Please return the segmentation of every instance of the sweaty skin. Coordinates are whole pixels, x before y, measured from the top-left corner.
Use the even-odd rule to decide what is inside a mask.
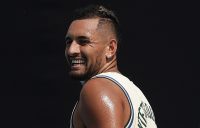
[[[130,108],[129,104],[125,95],[119,87],[109,80],[102,78],[89,79],[95,75],[104,72],[118,72],[116,57],[117,43],[115,36],[110,30],[109,25],[104,25],[99,31],[98,24],[99,18],[95,18],[91,19],[76,20],[72,22],[68,30],[66,37],[66,55],[71,69],[69,73],[71,77],[86,81],[81,90],[79,100],[74,112],[73,120],[73,124],[74,128],[123,128],[129,120],[130,112]]]
[[[91,128],[123,128],[126,124],[128,122],[130,109],[129,111],[129,108],[128,103],[125,96],[122,91],[117,87],[119,86],[114,86],[112,82],[106,79],[98,78],[97,79],[93,79],[89,81],[84,85],[80,95],[80,99],[78,104],[74,113],[73,123],[75,128],[86,128],[84,127]]]

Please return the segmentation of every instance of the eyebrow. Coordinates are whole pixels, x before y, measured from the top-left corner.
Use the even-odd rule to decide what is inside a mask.
[[[77,39],[86,39],[90,40],[91,39],[85,36],[78,36]]]
[[[74,39],[86,39],[90,40],[90,38],[86,36],[79,36]],[[72,39],[73,39],[72,36],[68,35],[66,37],[65,35],[65,40]]]

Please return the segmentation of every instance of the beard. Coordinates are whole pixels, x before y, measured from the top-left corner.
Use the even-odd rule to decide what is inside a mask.
[[[70,78],[74,80],[83,81],[84,81],[90,78],[89,75],[82,73],[83,74],[79,73],[75,73],[71,71],[69,73]]]
[[[95,65],[94,64],[90,64],[89,68],[88,69],[86,65],[85,67],[78,70],[70,70],[69,68],[69,75],[71,79],[81,81],[85,81],[89,80],[89,79],[97,74],[98,74],[99,70],[101,66],[101,59],[98,61],[97,59]]]
[[[97,71],[93,71],[87,70],[89,71],[78,72],[80,71],[69,71],[69,75],[71,79],[81,81],[85,81],[89,80],[89,79],[97,74]]]

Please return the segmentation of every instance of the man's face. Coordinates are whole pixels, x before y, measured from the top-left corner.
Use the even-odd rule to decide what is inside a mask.
[[[105,50],[107,42],[104,31],[98,30],[97,26],[98,24],[98,19],[85,19],[81,20],[77,20],[73,21],[69,27],[68,31],[66,35],[66,48],[65,53],[69,64],[70,70],[69,75],[73,78],[75,78],[79,80],[84,80],[89,78],[92,76],[97,74],[102,68],[105,64],[106,63]]]

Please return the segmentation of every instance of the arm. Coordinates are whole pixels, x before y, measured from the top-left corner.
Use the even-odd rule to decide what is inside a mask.
[[[98,78],[89,81],[84,85],[80,95],[80,115],[82,120],[84,124],[87,128],[120,128],[124,127],[124,112],[122,100],[120,91],[118,87],[112,84],[115,84],[106,79]]]

